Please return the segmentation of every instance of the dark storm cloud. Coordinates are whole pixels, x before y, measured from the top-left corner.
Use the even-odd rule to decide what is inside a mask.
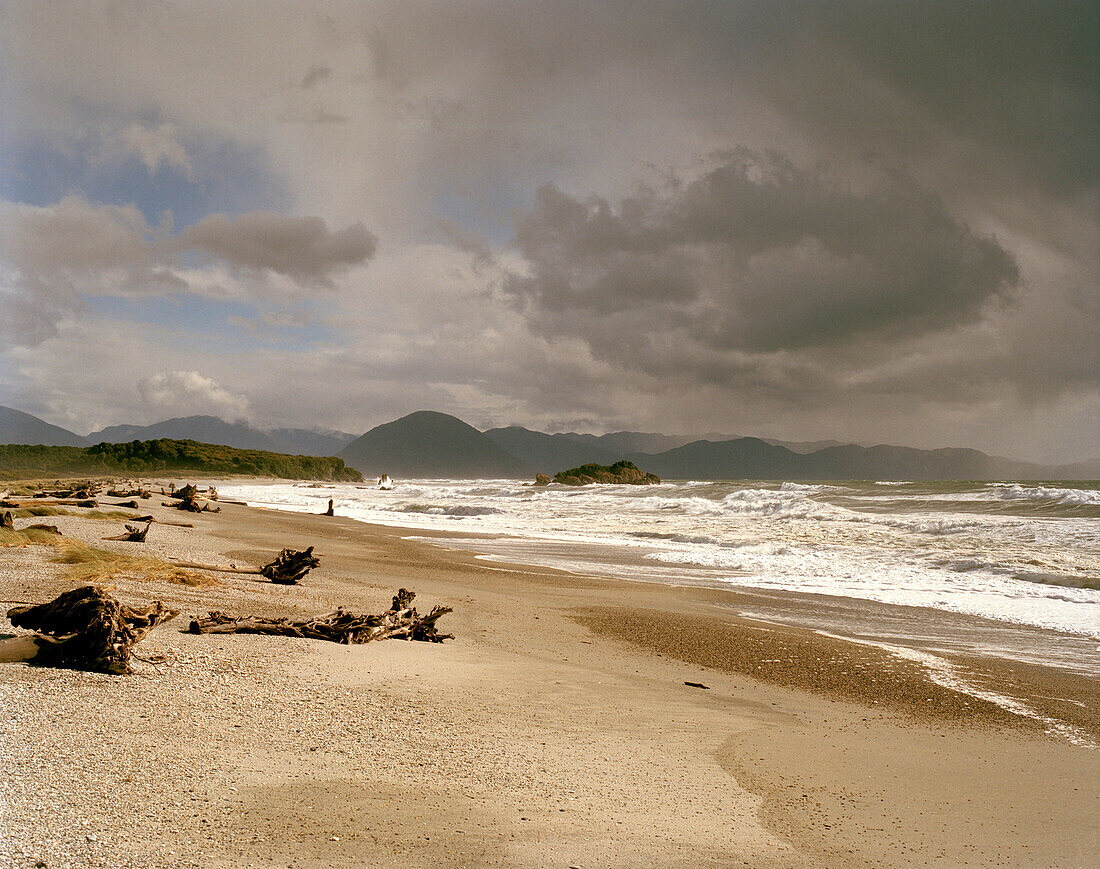
[[[377,240],[360,222],[341,230],[331,232],[319,217],[290,217],[268,212],[253,212],[233,219],[221,214],[210,215],[179,234],[178,242],[184,248],[206,252],[234,266],[259,270],[268,269],[306,283],[327,284],[334,273],[369,260],[376,250]]]
[[[723,31],[731,37],[724,47],[709,39],[709,53],[813,136],[816,148],[823,152],[850,149],[890,164],[934,158],[941,173],[945,137],[974,150],[972,155],[957,154],[978,177],[975,182],[1006,187],[1023,183],[1039,185],[1051,194],[1074,196],[1100,180],[1100,62],[1100,7],[1094,2],[987,2],[850,0],[842,3],[797,2],[730,4]],[[1002,172],[1010,166],[1027,174],[1009,179]]]
[[[671,331],[708,352],[768,352],[828,345],[871,335],[900,339],[975,321],[989,302],[1008,300],[1019,275],[1013,259],[995,240],[978,236],[948,214],[939,198],[900,175],[881,178],[863,192],[848,192],[820,173],[799,169],[777,156],[737,152],[693,182],[640,193],[615,203],[596,197],[581,202],[548,185],[539,190],[533,210],[518,220],[516,242],[530,272],[507,277],[505,291],[530,314],[534,325],[545,332],[580,334],[603,358],[620,358],[645,369],[645,334],[660,342]]]

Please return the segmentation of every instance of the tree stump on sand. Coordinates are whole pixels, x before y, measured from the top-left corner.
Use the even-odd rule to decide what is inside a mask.
[[[13,625],[37,631],[33,638],[20,637],[0,642],[0,660],[25,660],[33,664],[116,674],[131,673],[132,647],[142,640],[155,626],[176,617],[179,611],[166,608],[160,600],[141,608],[131,608],[114,599],[102,587],[86,586],[65,593],[49,603],[12,608],[7,615]],[[4,653],[5,645],[29,647],[28,638],[33,644],[32,652],[19,659]]]
[[[333,499],[329,499],[328,504],[327,510],[324,515],[330,517],[334,517],[334,503]]]
[[[252,616],[236,618],[217,611],[210,612],[207,617],[193,620],[188,629],[191,633],[249,633],[319,639],[346,644],[357,644],[391,638],[430,642],[442,642],[454,635],[438,633],[435,622],[443,615],[452,612],[452,608],[437,606],[427,616],[421,616],[409,605],[416,594],[402,588],[394,598],[389,611],[375,615],[356,615],[341,608],[323,616],[300,621]]]
[[[0,528],[5,528],[10,530],[14,530],[14,524],[13,515],[10,510],[0,513]]]

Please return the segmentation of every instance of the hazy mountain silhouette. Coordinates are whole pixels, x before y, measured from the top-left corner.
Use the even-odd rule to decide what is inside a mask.
[[[630,454],[656,454],[699,441],[724,442],[742,439],[742,435],[705,434],[701,436],[671,435],[647,432],[621,431],[602,435],[567,433],[561,436],[597,446],[608,454],[620,457]],[[785,447],[796,453],[809,453],[828,447],[845,445],[842,441],[830,440],[806,441],[789,441],[772,438],[758,438],[768,444]]]
[[[344,432],[328,430],[311,430],[291,428],[281,428],[266,432],[279,446],[279,451],[283,453],[316,456],[335,456],[350,443],[356,439],[356,435]]]
[[[338,456],[368,477],[387,473],[396,478],[522,478],[534,476],[533,468],[503,449],[489,437],[453,416],[431,411],[418,411],[392,422],[375,427],[347,446]]]
[[[830,447],[850,445],[840,441],[832,440],[802,441],[788,441],[771,438],[761,438],[764,442],[772,445],[785,447],[796,453],[806,454]],[[708,440],[730,440],[735,438],[704,438]]]
[[[758,438],[745,437],[722,442],[698,441],[657,454],[639,453],[628,457],[641,468],[663,478],[680,479],[788,479],[799,475],[803,457],[784,447],[769,444]]]
[[[641,432],[616,432],[601,436],[570,433],[552,435],[513,426],[480,432],[454,416],[423,410],[375,428],[360,437],[341,432],[282,428],[269,433],[207,415],[177,418],[146,426],[124,425],[108,427],[85,438],[26,413],[0,405],[0,443],[75,446],[168,438],[302,455],[339,457],[369,476],[387,473],[397,477],[530,478],[537,472],[551,473],[588,463],[610,464],[624,458],[665,479],[782,479],[801,480],[850,479],[891,479],[895,480],[1094,479],[1100,476],[1100,459],[1055,466],[1031,464],[987,455],[977,450],[959,448],[928,450],[886,445],[866,446],[828,442],[786,442],[747,437],[680,443],[685,437]]]
[[[243,449],[258,449],[294,455],[334,456],[354,439],[354,435],[341,432],[298,429],[278,429],[268,432],[257,429],[245,423],[230,423],[208,414],[166,420],[145,426],[129,425],[112,426],[90,434],[86,440],[92,444],[102,442],[119,443],[167,438],[223,445]]]
[[[170,419],[145,426],[123,425],[111,426],[88,435],[88,441],[93,444],[101,442],[116,443],[162,439],[194,440],[202,443],[217,444],[243,449],[257,449],[275,452],[284,452],[272,437],[244,423],[230,423],[208,414]]]
[[[484,434],[509,453],[532,468],[552,474],[560,470],[594,462],[603,465],[611,464],[624,456],[598,445],[598,439],[581,441],[571,434],[547,434],[516,426],[486,430]]]
[[[57,446],[87,446],[88,442],[82,437],[66,429],[48,423],[30,414],[0,405],[0,443]]]
[[[923,450],[912,448],[880,445],[872,447],[849,445],[830,447],[804,454],[754,438],[740,438],[722,442],[700,441],[658,454],[639,454],[628,457],[639,466],[664,478],[715,480],[724,479],[767,479],[814,480],[873,479],[896,480],[969,480],[1044,477],[1050,468],[988,456],[976,450],[964,449]]]
[[[657,453],[678,447],[701,439],[697,436],[671,435],[655,433],[628,431],[619,431],[602,435],[580,434],[574,432],[564,433],[562,437],[567,438],[591,445],[605,451],[606,455],[620,458],[631,453]]]

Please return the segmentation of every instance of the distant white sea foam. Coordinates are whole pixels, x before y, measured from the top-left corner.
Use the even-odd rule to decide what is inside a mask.
[[[1033,500],[1050,501],[1070,505],[1100,505],[1100,490],[1089,490],[1061,488],[1038,486],[1028,487],[1017,484],[999,484],[992,484],[988,491],[988,496],[998,500]]]
[[[664,582],[741,586],[832,595],[940,609],[1100,638],[1100,529],[1095,517],[1078,515],[1082,504],[1100,503],[1100,494],[1086,489],[998,484],[907,484],[906,488],[853,483],[841,486],[776,481],[747,484],[700,481],[646,486],[533,487],[518,481],[399,481],[392,491],[346,484],[319,490],[284,484],[221,487],[223,495],[268,507],[322,513],[332,497],[338,515],[406,528],[479,532],[477,551],[575,570]],[[1003,509],[1023,498],[1034,499],[1040,511],[1033,516]]]

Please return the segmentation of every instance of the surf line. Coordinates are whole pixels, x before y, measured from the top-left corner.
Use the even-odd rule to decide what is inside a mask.
[[[969,683],[959,675],[957,668],[947,660],[927,652],[887,643],[840,635],[821,630],[814,630],[819,635],[838,640],[883,649],[898,658],[920,664],[931,682],[946,689],[992,703],[1013,714],[1041,722],[1047,735],[1060,737],[1075,745],[1094,749],[1098,747],[1083,730],[1067,723],[1041,714],[1017,699],[978,687]]]

